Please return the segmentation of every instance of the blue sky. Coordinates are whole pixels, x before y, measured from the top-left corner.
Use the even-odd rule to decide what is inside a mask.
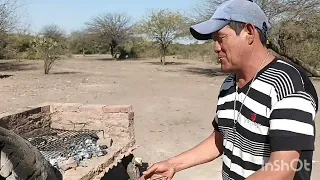
[[[68,33],[72,30],[81,29],[84,25],[84,23],[88,21],[95,16],[101,14],[101,13],[116,12],[126,13],[132,17],[134,21],[138,20],[146,14],[150,10],[154,8],[167,8],[171,10],[175,10],[183,12],[190,12],[200,0],[31,0],[32,2],[27,5],[23,10],[25,15],[25,19],[27,19],[31,26],[31,30],[35,32],[39,31],[44,25],[52,24],[56,24],[63,28]]]

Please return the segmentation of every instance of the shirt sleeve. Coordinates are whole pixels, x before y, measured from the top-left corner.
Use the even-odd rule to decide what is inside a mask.
[[[212,121],[212,125],[215,131],[220,132],[218,126],[218,117],[216,114]]]
[[[305,92],[300,91],[295,93],[288,95],[279,101],[273,106],[271,110],[270,121],[270,127],[269,131],[271,150],[272,152],[277,151],[302,150],[314,150],[315,136],[315,123],[314,121],[316,113],[316,108],[315,103],[313,99],[309,94]]]

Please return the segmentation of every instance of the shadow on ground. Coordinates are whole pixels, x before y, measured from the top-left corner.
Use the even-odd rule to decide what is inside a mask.
[[[12,76],[14,75],[9,75],[3,74],[5,75],[0,74],[0,79],[8,78]]]
[[[32,70],[36,70],[37,68],[33,66],[31,66],[33,65],[29,63],[25,63],[13,62],[15,61],[11,62],[1,62],[0,60],[0,71],[19,71]]]
[[[190,73],[201,75],[202,75],[210,77],[221,76],[225,76],[229,75],[227,73],[223,73],[220,69],[221,68],[201,68],[193,67],[189,67],[184,70],[184,71]]]
[[[103,61],[116,61],[116,59],[112,58],[97,58],[94,60]]]
[[[137,61],[141,60],[140,61],[144,59],[132,58],[122,58],[118,59],[110,58],[97,58],[94,60],[103,61]]]
[[[82,72],[52,72],[51,74],[61,75],[74,74],[79,74]]]
[[[166,62],[166,65],[186,65],[190,63],[180,62]],[[147,64],[158,65],[162,65],[162,62],[143,62]]]

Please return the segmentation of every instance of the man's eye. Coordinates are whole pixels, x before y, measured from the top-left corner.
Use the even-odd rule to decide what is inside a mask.
[[[227,36],[217,36],[213,38],[214,40],[218,42],[222,42]]]
[[[221,37],[218,37],[217,40],[218,42],[222,42],[225,38],[225,36]]]

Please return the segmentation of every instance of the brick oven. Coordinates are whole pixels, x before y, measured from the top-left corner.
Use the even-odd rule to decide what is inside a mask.
[[[23,176],[27,179],[33,177],[35,173],[44,174],[42,178],[38,177],[38,179],[55,179],[48,177],[53,171],[62,175],[56,179],[73,180],[79,180],[100,179],[112,168],[123,161],[124,158],[131,157],[134,150],[137,146],[135,145],[134,122],[134,113],[131,105],[104,105],[50,102],[21,109],[14,112],[8,112],[0,115],[0,141],[3,145],[0,163],[1,167],[7,167],[6,170],[0,170],[0,175],[4,178],[8,178]],[[20,155],[26,165],[22,166],[15,162],[14,154]],[[36,165],[41,166],[38,170],[34,170]],[[137,169],[130,169],[138,176],[138,172],[134,172]],[[5,132],[1,138],[1,130]],[[18,139],[13,142],[9,139]],[[30,166],[29,170],[26,166]],[[40,172],[42,168],[44,172]],[[25,146],[20,144],[26,144]]]

